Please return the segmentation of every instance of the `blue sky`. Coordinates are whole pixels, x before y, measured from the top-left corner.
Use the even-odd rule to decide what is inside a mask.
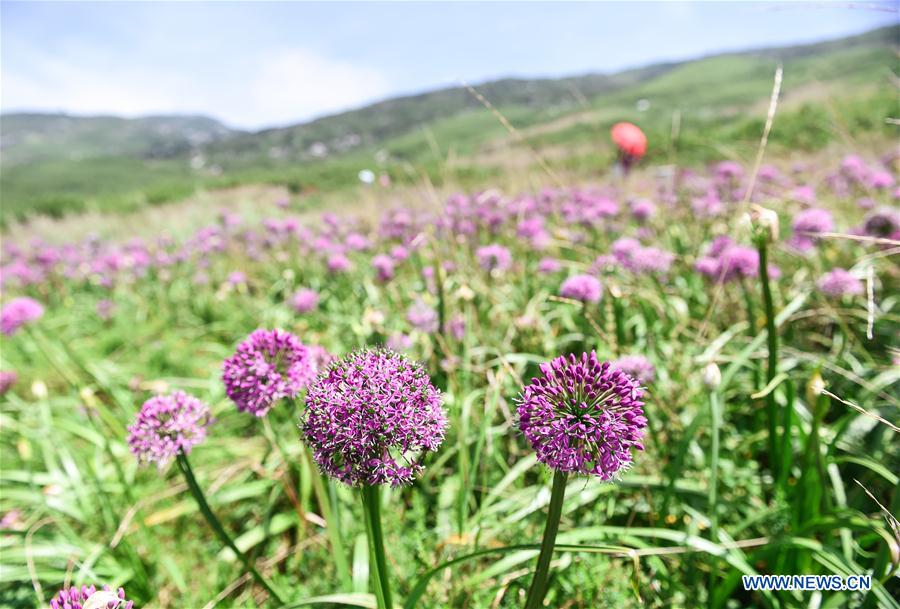
[[[0,14],[0,109],[62,111],[83,114],[107,113],[131,116],[153,113],[197,113],[210,115],[238,128],[255,128],[294,123],[399,94],[506,76],[553,76],[593,72],[610,72],[660,61],[687,58],[723,51],[819,40],[846,35],[897,22],[897,13],[845,3],[758,2],[554,3],[173,3],[37,3],[1,2]]]

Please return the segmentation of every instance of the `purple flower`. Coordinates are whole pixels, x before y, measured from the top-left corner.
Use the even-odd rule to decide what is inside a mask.
[[[612,368],[619,369],[642,383],[650,383],[654,381],[656,376],[656,371],[654,366],[645,356],[639,355],[628,355],[609,362]]]
[[[14,334],[21,326],[38,319],[43,315],[44,311],[43,306],[33,299],[26,297],[20,297],[12,300],[4,306],[0,312],[0,331],[3,335],[10,336]]]
[[[815,188],[810,185],[803,185],[795,188],[791,196],[794,200],[802,204],[811,205],[815,203],[817,199]]]
[[[205,439],[207,427],[211,420],[209,408],[204,402],[183,392],[177,391],[167,395],[161,395],[148,399],[142,406],[133,425],[128,428],[129,433],[128,442],[132,453],[142,462],[156,462],[161,469],[169,460],[180,454],[189,454],[192,447]]]
[[[369,241],[365,236],[358,233],[351,233],[346,238],[345,243],[349,249],[356,251],[363,251],[368,249],[371,245]]]
[[[18,374],[14,371],[0,371],[0,396],[4,395],[18,382]]]
[[[869,186],[874,189],[886,189],[894,185],[895,181],[891,173],[881,170],[873,172],[869,177]]]
[[[668,272],[674,259],[674,254],[654,247],[642,247],[632,253],[628,259],[622,262],[623,266],[635,273],[663,274]]]
[[[695,270],[712,280],[725,283],[742,278],[756,278],[759,273],[759,255],[755,249],[734,244],[726,235],[715,239],[706,256],[699,258],[695,264]],[[769,265],[768,270],[771,278],[776,278],[780,276],[780,270],[773,265]]]
[[[862,294],[863,290],[863,285],[861,281],[846,270],[841,268],[834,268],[820,278],[817,284],[820,291],[829,296],[835,297],[850,296]]]
[[[863,225],[863,232],[867,235],[874,237],[891,238],[897,237],[900,232],[900,210],[885,208],[880,208],[870,213],[866,218]]]
[[[227,280],[229,284],[235,287],[246,284],[247,280],[247,277],[245,273],[241,271],[235,271],[230,273]]]
[[[400,333],[394,333],[387,337],[385,344],[388,350],[400,352],[409,350],[413,345],[413,341],[411,337],[406,334]]]
[[[329,272],[334,273],[344,272],[350,269],[352,265],[349,259],[345,255],[338,253],[332,255],[328,258],[327,265]]]
[[[465,337],[466,325],[465,317],[461,314],[457,314],[450,318],[447,324],[449,332],[455,339],[460,341]]]
[[[319,302],[319,294],[314,290],[306,288],[300,288],[291,297],[291,305],[296,312],[300,314],[308,313],[316,308]]]
[[[538,266],[538,272],[546,274],[554,273],[558,271],[562,268],[562,264],[556,259],[551,257],[544,257],[539,261]]]
[[[115,592],[111,591],[110,587],[106,584],[99,592],[95,585],[75,587],[67,587],[60,590],[50,602],[50,609],[83,609],[87,604],[89,599],[95,600],[107,601],[102,604],[92,602],[90,606],[99,609],[132,609],[134,605],[133,601],[126,599],[124,589],[120,588]]]
[[[390,256],[383,254],[378,254],[372,260],[372,265],[376,271],[378,280],[382,282],[390,281],[394,276],[394,261]]]
[[[423,367],[394,352],[379,349],[358,351],[335,363],[309,387],[302,423],[303,433],[317,463],[324,473],[350,486],[389,484],[395,486],[410,484],[422,467],[415,457],[420,451],[436,451],[444,439],[447,419],[441,407],[441,394],[430,382],[428,375]]]
[[[614,369],[609,362],[600,362],[595,352],[576,355],[562,356],[540,366],[542,377],[533,379],[518,401],[519,427],[536,453],[539,460],[552,468],[563,472],[595,475],[604,480],[608,480],[632,463],[631,448],[644,449],[641,441],[647,422],[643,411],[642,392],[639,383],[620,370]]]
[[[409,251],[405,246],[401,245],[395,245],[391,250],[390,255],[393,260],[398,263],[404,261],[409,258]]]
[[[115,309],[115,305],[110,299],[102,299],[96,303],[95,309],[98,317],[102,320],[107,321],[112,318]]]
[[[790,241],[791,245],[802,252],[811,249],[816,243],[816,233],[831,232],[834,228],[834,223],[831,213],[827,210],[819,208],[811,208],[799,212],[795,217],[792,224],[794,234]]]
[[[434,333],[438,328],[439,321],[437,312],[432,308],[420,300],[410,306],[407,311],[407,321],[416,329],[426,333]]]
[[[642,198],[633,200],[630,203],[630,210],[633,217],[639,222],[643,222],[653,216],[656,210],[655,204],[651,200]]]
[[[508,249],[498,244],[493,244],[480,247],[476,250],[476,256],[480,266],[486,271],[490,272],[495,270],[501,272],[507,270],[511,265],[512,260],[511,255]]]
[[[291,333],[277,329],[273,330],[257,329],[248,338],[238,345],[236,352],[223,363],[223,380],[227,395],[241,412],[249,412],[259,417],[264,416],[277,401],[286,398],[293,398],[301,392],[317,374],[316,362],[310,349]]]
[[[586,303],[595,303],[600,300],[602,293],[602,289],[600,281],[591,275],[581,274],[567,278],[562,284],[560,288],[560,296],[573,299]]]

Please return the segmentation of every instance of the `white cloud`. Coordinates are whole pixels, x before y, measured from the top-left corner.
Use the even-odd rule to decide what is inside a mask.
[[[310,118],[354,107],[384,97],[390,90],[386,78],[376,70],[318,56],[305,50],[296,49],[283,52],[266,61],[250,85],[249,104],[256,116],[265,116],[268,123],[282,124],[296,121],[298,117]],[[241,122],[253,123],[253,116],[248,115]]]
[[[0,106],[4,111],[21,110],[62,111],[79,114],[112,114],[126,116],[167,113],[204,114],[217,118],[232,126],[254,128],[293,123],[360,105],[386,96],[391,91],[387,80],[377,70],[323,57],[301,48],[273,53],[261,53],[256,61],[248,62],[225,75],[220,70],[205,70],[201,73],[189,73],[176,69],[147,68],[135,65],[117,69],[56,56],[30,56],[27,71],[10,70],[5,64],[0,83]]]

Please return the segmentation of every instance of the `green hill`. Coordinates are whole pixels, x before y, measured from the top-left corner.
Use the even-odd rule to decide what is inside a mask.
[[[296,191],[325,191],[352,186],[360,168],[379,168],[398,180],[418,180],[424,174],[436,182],[451,177],[459,182],[482,181],[504,169],[488,154],[499,147],[509,151],[521,146],[466,88],[456,87],[386,101],[299,125],[251,133],[234,131],[205,117],[150,117],[138,119],[9,113],[0,119],[2,220],[40,212],[59,215],[89,208],[126,210],[185,196],[197,188],[253,182],[282,182]],[[612,152],[604,147],[609,125],[624,118],[639,122],[651,138],[650,158],[677,152],[681,163],[725,157],[758,138],[776,64],[785,65],[782,106],[772,140],[773,147],[815,149],[846,133],[886,138],[895,136],[894,128],[883,119],[900,115],[892,78],[898,70],[899,27],[889,27],[852,37],[808,45],[724,54],[685,62],[661,64],[609,75],[594,74],[557,79],[506,79],[476,85],[477,89],[514,124],[532,147],[553,151],[552,160],[561,170],[594,167]],[[679,120],[679,139],[670,141],[673,117]]]

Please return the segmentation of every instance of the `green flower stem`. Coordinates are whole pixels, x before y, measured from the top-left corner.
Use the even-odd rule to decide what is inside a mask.
[[[759,255],[759,275],[762,289],[765,313],[768,353],[766,379],[767,386],[777,376],[778,336],[775,324],[775,314],[768,270],[768,245],[765,237],[759,237],[756,242]],[[766,396],[766,408],[768,423],[768,444],[770,468],[775,478],[779,479],[780,460],[778,456],[779,444],[777,440],[777,408],[773,389]]]
[[[718,525],[717,502],[718,471],[720,447],[720,429],[722,425],[722,415],[720,397],[716,391],[711,391],[710,396],[711,426],[711,446],[710,477],[708,493],[708,512],[710,520],[710,539],[714,544],[718,544]],[[714,567],[710,573],[710,578],[708,594],[711,608],[715,606],[714,600],[717,581],[717,574]]]
[[[191,467],[185,455],[180,453],[176,459],[191,492],[201,512],[222,543],[232,550],[236,556],[243,564],[248,573],[268,592],[271,600],[276,602],[279,606],[284,604],[282,597],[278,594],[255,568],[243,552],[238,549],[221,523],[211,510],[195,478]]]
[[[566,487],[567,474],[560,471],[555,471],[552,484],[551,495],[548,514],[540,550],[537,567],[531,583],[524,609],[538,609],[541,605],[546,594],[549,578],[549,569],[556,538],[559,526]]]
[[[365,522],[370,553],[370,568],[378,609],[393,609],[390,588],[381,521],[380,487],[376,485],[363,485],[361,495],[365,516]]]
[[[323,517],[326,522],[326,531],[332,550],[336,571],[341,584],[346,591],[352,590],[352,578],[341,534],[339,507],[334,487],[331,482],[320,474],[316,465],[305,448],[301,448],[304,457],[308,462],[313,489]]]

